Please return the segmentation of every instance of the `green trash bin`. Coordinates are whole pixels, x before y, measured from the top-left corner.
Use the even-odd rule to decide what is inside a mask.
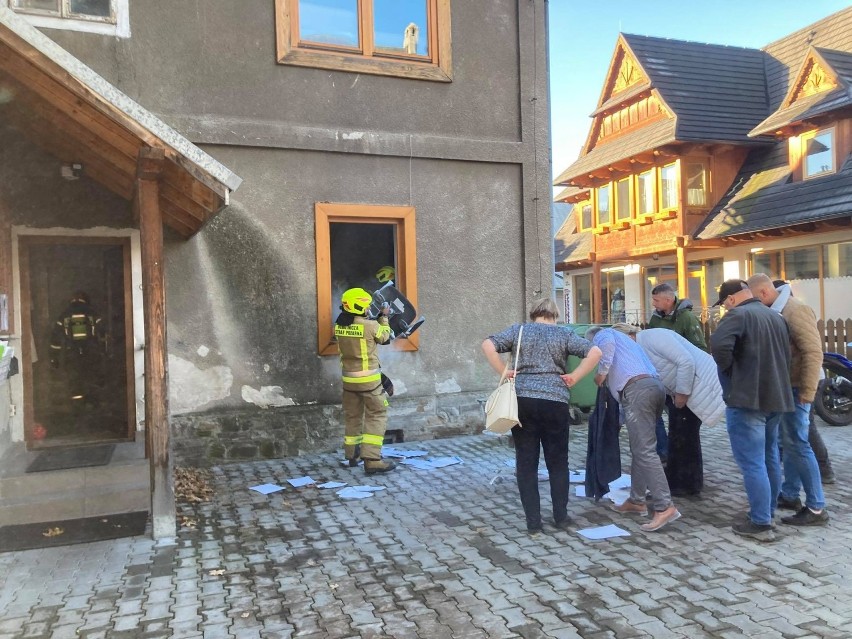
[[[584,413],[588,413],[596,405],[597,387],[594,381],[595,371],[593,370],[576,384],[570,391],[570,398],[571,406],[575,407]],[[579,336],[584,337],[587,330],[593,326],[612,326],[609,324],[565,324],[564,326],[572,330]],[[571,373],[580,363],[580,358],[572,355],[568,357],[567,366],[567,370]],[[575,417],[574,421],[578,421]]]

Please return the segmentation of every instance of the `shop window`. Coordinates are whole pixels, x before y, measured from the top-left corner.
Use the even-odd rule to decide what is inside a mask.
[[[129,15],[128,0],[0,0],[0,5],[7,4],[13,10],[26,16],[35,26],[49,28],[92,32],[121,37],[129,37]]]
[[[278,62],[283,64],[438,81],[451,81],[450,20],[450,0],[276,0]]]
[[[601,318],[604,323],[610,323],[625,322],[625,316],[624,272],[623,269],[618,269],[611,271],[604,271],[601,275]]]
[[[823,266],[824,272],[824,277],[828,278],[843,277],[852,277],[852,242],[841,243],[826,245],[824,248]]]
[[[633,209],[630,191],[630,178],[626,178],[616,182],[615,222],[618,227],[623,228],[627,228],[633,216]]]
[[[760,273],[764,273],[773,279],[782,279],[782,260],[780,251],[770,251],[768,252],[754,252],[751,256],[750,272],[752,275]]]
[[[654,169],[652,169],[641,173],[637,177],[637,216],[642,217],[647,215],[651,215],[656,212],[655,175]]]
[[[687,163],[686,168],[687,192],[687,202],[688,206],[692,206],[703,207],[707,205],[707,172],[704,163]]]
[[[575,304],[574,323],[581,324],[588,324],[592,322],[592,277],[590,273],[586,275],[578,275],[573,277],[575,292]]]
[[[834,129],[816,131],[802,136],[803,154],[803,175],[805,179],[835,172],[834,163],[834,147],[833,143]]]
[[[789,280],[814,279],[819,278],[819,273],[820,251],[819,247],[809,247],[805,248],[792,250],[788,249],[783,251],[784,265],[784,279]]]
[[[379,270],[390,265],[394,270],[393,280],[398,289],[416,306],[417,302],[415,230],[415,209],[410,207],[317,203],[315,207],[316,230],[318,346],[320,355],[332,355],[338,353],[333,331],[333,323],[338,314],[342,292],[353,287],[361,287],[372,292],[384,284],[376,278]],[[417,350],[418,336],[415,332],[408,340],[396,340],[392,343],[400,350]]]
[[[607,229],[612,222],[611,215],[611,185],[608,184],[597,189],[597,206],[596,227],[600,229]]]
[[[661,213],[662,211],[676,210],[678,206],[678,190],[677,167],[676,162],[668,165],[661,167],[660,174]]]

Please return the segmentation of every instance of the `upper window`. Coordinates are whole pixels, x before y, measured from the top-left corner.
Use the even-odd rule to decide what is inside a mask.
[[[630,178],[625,178],[616,182],[616,207],[615,214],[616,222],[629,222],[633,216],[633,209],[630,194]]]
[[[128,0],[0,0],[0,5],[7,4],[16,12],[26,15],[35,26],[47,28],[63,29],[90,32],[121,37],[130,37],[129,22]]]
[[[835,172],[834,161],[833,129],[805,133],[802,137],[803,153],[803,178],[807,178]]]
[[[611,186],[608,184],[597,189],[597,216],[596,225],[599,227],[611,224]]]
[[[660,171],[661,195],[661,210],[674,209],[678,207],[677,187],[678,183],[677,176],[677,167],[676,162],[668,165],[661,167]]]
[[[360,287],[372,292],[381,288],[389,277],[416,308],[417,302],[415,227],[415,211],[413,207],[319,203],[315,205],[316,230],[318,347],[320,355],[332,355],[338,352],[333,330],[334,321],[338,314],[343,292],[350,288]],[[407,339],[393,340],[394,347],[400,350],[417,350],[419,336],[416,332]]]
[[[591,202],[584,202],[579,205],[581,214],[580,217],[580,230],[587,230],[593,228],[593,214]]]
[[[450,0],[276,0],[278,62],[284,64],[439,81],[451,81],[450,22]]]
[[[655,179],[655,171],[652,169],[642,173],[637,176],[637,198],[638,212],[639,216],[656,213]]]
[[[687,163],[686,168],[687,194],[687,206],[706,206],[708,201],[707,192],[707,172],[704,163]]]

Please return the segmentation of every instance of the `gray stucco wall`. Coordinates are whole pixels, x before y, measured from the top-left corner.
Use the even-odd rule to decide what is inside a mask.
[[[522,318],[528,301],[551,289],[549,113],[547,91],[545,0],[455,0],[452,5],[454,82],[438,83],[276,65],[273,2],[183,1],[163,3],[131,3],[131,39],[119,40],[86,34],[50,31],[49,35],[147,108],[156,113],[244,179],[230,206],[188,242],[167,235],[167,281],[170,372],[175,454],[182,462],[203,463],[209,459],[267,457],[338,447],[342,433],[337,358],[317,355],[314,203],[320,201],[416,206],[419,309],[427,318],[417,352],[382,351],[382,362],[401,392],[392,399],[389,429],[403,429],[408,440],[472,431],[482,425],[477,398],[485,397],[497,380],[478,350],[484,336]],[[276,385],[279,407],[257,408],[255,391]],[[88,206],[87,193],[70,197],[81,211]],[[126,225],[128,209],[117,206],[118,226]],[[95,195],[108,211],[112,195]]]

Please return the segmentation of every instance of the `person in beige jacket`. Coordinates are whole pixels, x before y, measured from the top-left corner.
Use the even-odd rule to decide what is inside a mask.
[[[747,282],[752,294],[765,305],[781,313],[788,326],[791,345],[791,383],[795,404],[795,411],[781,415],[780,436],[783,453],[784,480],[778,502],[779,507],[800,507],[799,488],[804,488],[806,497],[805,504],[793,516],[781,518],[782,523],[800,526],[823,526],[828,521],[818,462],[808,439],[810,406],[816,395],[823,359],[822,342],[814,312],[809,306],[792,296],[789,285],[785,284],[777,289],[768,275],[760,273],[752,276]]]

